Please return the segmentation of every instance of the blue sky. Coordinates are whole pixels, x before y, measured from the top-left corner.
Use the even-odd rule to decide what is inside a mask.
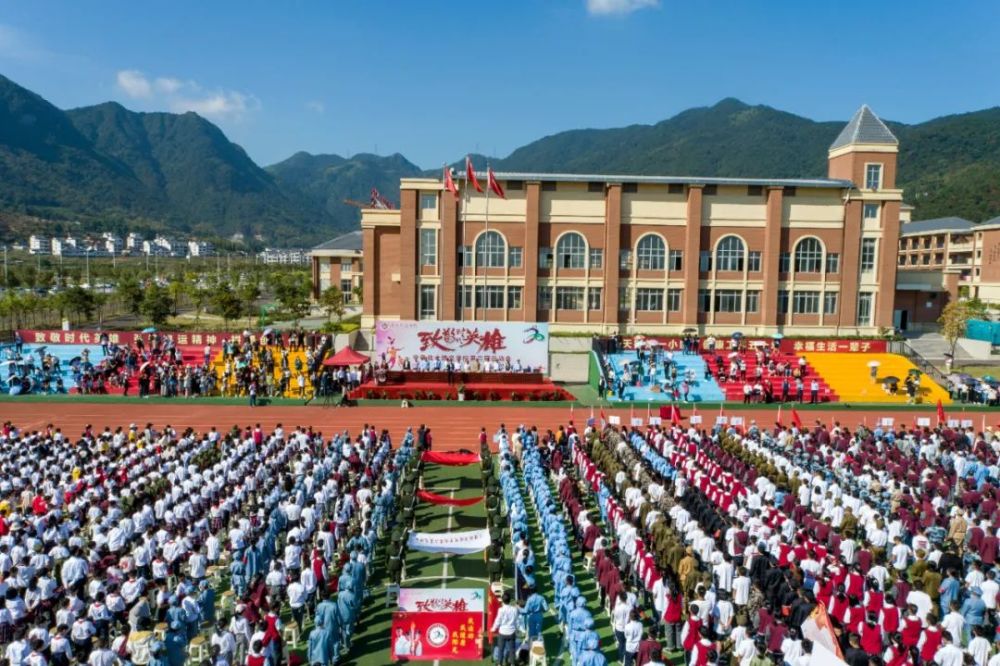
[[[536,138],[567,129],[656,122],[692,106],[710,105],[727,96],[764,104],[820,120],[847,119],[860,104],[869,103],[882,117],[909,123],[1000,104],[1000,3],[983,0],[946,6],[929,1],[827,2],[724,0],[691,3],[668,0],[549,0],[479,3],[427,0],[298,2],[253,0],[152,3],[106,0],[99,3],[35,0],[0,4],[0,72],[65,108],[114,99],[135,110],[196,110],[217,123],[260,164],[270,164],[303,149],[314,153],[399,152],[428,169],[472,151],[503,155]]]

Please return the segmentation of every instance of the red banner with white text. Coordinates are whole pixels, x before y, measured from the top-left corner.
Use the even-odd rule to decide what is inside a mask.
[[[483,653],[483,612],[397,612],[393,614],[390,645],[393,660],[480,660]]]
[[[482,501],[485,498],[482,496],[471,498],[462,499],[452,498],[448,496],[438,494],[421,489],[416,491],[416,496],[420,499],[429,503],[437,505],[454,506],[460,507],[465,506],[470,506]]]

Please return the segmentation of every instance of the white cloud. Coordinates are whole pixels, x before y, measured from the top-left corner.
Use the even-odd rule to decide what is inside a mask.
[[[138,98],[147,99],[152,97],[152,86],[149,80],[140,72],[136,70],[122,70],[117,73],[116,80],[118,87],[127,95],[132,98]]]
[[[586,0],[586,7],[589,14],[593,16],[626,15],[642,9],[658,7],[660,3],[659,0]]]
[[[39,45],[37,41],[29,34],[15,27],[5,24],[0,24],[0,59],[23,61],[35,61],[45,59],[52,55]]]
[[[170,77],[158,77],[155,81],[156,90],[161,93],[170,94],[178,92],[184,85],[184,83],[178,79]]]
[[[314,100],[306,102],[305,106],[307,110],[311,111],[318,114],[323,114],[325,111],[325,105],[322,101]]]
[[[211,90],[204,89],[195,81],[169,76],[162,76],[151,79],[138,70],[120,70],[116,76],[117,85],[129,98],[146,101],[152,107],[166,108],[173,112],[181,113],[192,111],[209,118],[238,120],[247,113],[260,108],[260,101],[252,95],[238,91],[219,88]]]

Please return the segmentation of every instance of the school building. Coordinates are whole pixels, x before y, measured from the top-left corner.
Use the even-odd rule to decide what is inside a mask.
[[[871,335],[893,324],[902,191],[896,187],[898,140],[868,106],[861,107],[828,148],[828,171],[825,177],[780,179],[537,173],[496,173],[506,198],[471,191],[459,173],[459,197],[445,190],[441,178],[402,178],[399,210],[363,209],[361,226],[364,266],[362,327],[370,327],[379,319],[546,321],[555,330],[626,334],[633,331],[667,334],[694,328],[701,333]],[[336,280],[336,263],[317,265],[314,259],[314,283]]]

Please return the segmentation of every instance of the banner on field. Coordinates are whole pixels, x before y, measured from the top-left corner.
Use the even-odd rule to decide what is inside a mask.
[[[451,452],[425,451],[421,456],[421,460],[425,462],[450,466],[457,466],[473,464],[477,463],[481,461],[480,455],[475,453]]]
[[[454,532],[431,533],[423,532],[410,532],[408,540],[408,549],[425,552],[456,554],[469,554],[479,552],[488,548],[492,542],[488,529]]]
[[[780,352],[785,353],[819,352],[854,353],[888,353],[888,342],[884,340],[869,339],[865,340],[839,339],[791,339],[785,338],[777,341],[772,338],[762,338],[748,337],[743,340],[749,348],[761,346],[773,347],[776,343]],[[682,337],[660,336],[648,336],[637,340],[629,336],[622,339],[622,349],[630,350],[643,345],[648,346],[654,340],[661,349],[673,351],[683,349]],[[729,350],[730,337],[726,336],[714,336],[716,341],[716,351],[724,356]],[[710,336],[701,336],[702,349],[706,349],[706,341]]]
[[[405,360],[409,360],[411,367],[418,367],[422,361],[451,361],[457,363],[478,361],[481,366],[488,361],[515,367],[519,364],[522,369],[548,373],[549,324],[543,323],[531,323],[456,321],[377,321],[375,343],[377,358],[384,358],[390,370],[401,370]]]
[[[441,495],[421,489],[416,491],[416,496],[420,499],[429,503],[437,505],[454,506],[460,507],[463,506],[470,506],[481,502],[485,496],[480,496],[472,498],[459,499],[450,497],[445,495]]]
[[[148,347],[156,335],[162,340],[172,340],[176,345],[218,346],[230,339],[239,340],[241,335],[233,333],[194,333],[180,332],[142,333],[138,331],[56,330],[17,330],[26,345],[68,344],[83,345],[100,345],[102,336],[106,335],[109,344],[134,345],[140,338]]]
[[[484,590],[480,588],[400,588],[397,602],[399,611],[416,612],[483,612],[485,608]]]
[[[393,660],[429,661],[434,660],[480,660],[483,653],[483,611],[474,612],[397,612],[393,614],[391,644]]]
[[[838,643],[831,620],[824,606],[820,604],[811,612],[809,616],[801,625],[802,636],[812,641],[814,646],[814,656],[820,656],[823,666],[838,666],[844,664],[843,655]]]

